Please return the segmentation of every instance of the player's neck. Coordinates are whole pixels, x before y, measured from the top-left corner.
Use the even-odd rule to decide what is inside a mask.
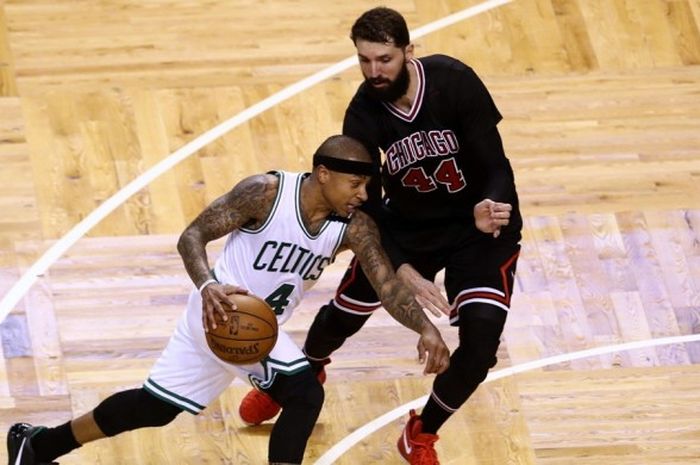
[[[409,76],[409,84],[406,93],[401,97],[393,102],[393,105],[406,112],[410,111],[413,105],[417,91],[418,80],[416,66],[411,62],[406,63]]]
[[[308,176],[302,182],[301,188],[300,203],[302,220],[308,231],[314,233],[319,230],[332,210],[327,204],[321,193],[321,189],[316,180],[312,176]]]

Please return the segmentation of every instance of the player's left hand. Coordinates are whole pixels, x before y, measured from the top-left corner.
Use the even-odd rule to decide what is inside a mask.
[[[440,374],[449,368],[450,360],[450,353],[449,349],[442,338],[440,332],[434,325],[430,324],[425,327],[420,336],[417,346],[419,362],[425,363],[424,374],[432,374],[430,373]],[[426,359],[426,352],[427,354],[427,362]]]
[[[450,315],[451,309],[447,300],[442,294],[437,285],[433,282],[424,278],[409,263],[405,263],[400,266],[396,272],[397,277],[406,285],[411,289],[415,299],[422,308],[426,309],[438,318],[441,314]]]
[[[474,210],[474,215],[476,227],[481,231],[485,233],[492,234],[495,239],[499,236],[502,227],[508,225],[512,209],[512,204],[497,202],[487,198],[475,205]]]

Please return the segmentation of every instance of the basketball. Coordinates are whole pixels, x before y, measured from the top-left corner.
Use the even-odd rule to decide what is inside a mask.
[[[276,316],[271,308],[262,298],[249,294],[232,294],[228,296],[234,300],[238,308],[234,311],[231,307],[225,306],[228,321],[222,321],[215,311],[215,315],[217,327],[205,333],[208,346],[216,356],[225,361],[236,365],[257,363],[266,357],[271,351],[277,341],[278,327]]]

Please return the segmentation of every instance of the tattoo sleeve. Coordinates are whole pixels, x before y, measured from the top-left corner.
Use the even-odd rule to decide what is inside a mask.
[[[389,258],[381,245],[380,236],[377,226],[371,218],[363,212],[357,211],[353,216],[347,231],[344,244],[354,252],[360,263],[365,273],[387,311],[400,323],[408,328],[420,333],[426,325],[432,325],[408,288],[402,284],[396,276]]]
[[[207,243],[223,236],[245,225],[254,225],[264,221],[272,206],[277,190],[278,185],[277,178],[271,175],[256,175],[247,178],[238,183],[231,191],[218,198],[202,211],[183,232],[178,240],[177,249],[180,254],[187,272],[194,284],[198,287],[206,280],[212,278],[206,251]]]

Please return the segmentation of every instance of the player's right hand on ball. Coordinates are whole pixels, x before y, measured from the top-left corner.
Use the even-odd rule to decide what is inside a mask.
[[[227,284],[212,283],[206,286],[201,292],[202,300],[202,321],[204,330],[209,332],[209,329],[216,329],[217,325],[215,315],[217,312],[221,321],[227,321],[228,318],[226,313],[225,306],[235,310],[237,307],[234,301],[227,296],[235,294],[247,294],[248,290],[238,286]]]
[[[419,360],[421,363],[425,362],[424,374],[429,374],[433,373],[438,374],[442,373],[449,368],[450,360],[450,353],[449,349],[442,338],[440,333],[435,326],[431,325],[422,330],[417,346]],[[426,352],[427,354],[427,362],[426,359]]]

